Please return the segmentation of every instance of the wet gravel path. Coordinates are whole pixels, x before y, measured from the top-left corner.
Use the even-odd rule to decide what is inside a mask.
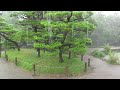
[[[72,77],[69,79],[120,79],[120,65],[113,65],[109,64],[106,62],[100,59],[92,57],[92,56],[87,55],[84,57],[89,58],[91,58],[91,68],[85,75],[81,76]]]
[[[102,60],[89,55],[85,55],[84,58],[84,60],[88,60],[89,57],[91,60],[91,66],[86,74],[85,74],[81,76],[72,77],[69,79],[120,79],[120,65],[115,65],[109,64],[105,61]],[[94,48],[90,48],[88,53],[93,52],[91,51],[95,50],[95,48],[93,49]],[[120,47],[113,47],[113,49],[120,49]],[[101,48],[99,48],[99,50],[104,50]]]
[[[83,75],[68,77],[51,76],[49,76],[45,75],[47,76],[42,75],[40,76],[34,76],[33,78],[32,73],[28,72],[24,70],[19,67],[15,66],[15,64],[10,62],[5,61],[7,60],[1,59],[0,60],[0,79],[120,79],[120,65],[113,65],[109,64],[106,62],[100,59],[96,58],[93,57],[89,55],[85,55],[84,59],[87,60],[89,57],[91,60],[91,66],[88,71],[88,72]]]
[[[84,60],[87,60],[89,57],[91,60],[91,68],[86,74],[82,76],[73,77],[71,78],[78,79],[120,79],[120,65],[115,65],[109,64],[105,61],[102,60],[89,55],[85,55]],[[89,50],[88,54],[95,50],[96,49],[101,50],[102,52],[103,48],[89,48],[88,52]],[[112,47],[112,49],[120,49],[120,47]]]
[[[67,77],[38,77],[41,78],[46,78],[50,79],[48,78],[57,79],[55,78],[64,79],[120,79],[120,65],[113,65],[109,64],[106,62],[100,59],[92,57],[93,56],[87,55],[83,57],[86,59],[90,58],[91,60],[91,67],[89,68],[88,69],[87,73],[86,73],[82,75]]]
[[[7,60],[1,59],[0,60],[0,79],[33,79],[32,74],[24,70],[19,67],[15,66],[15,64],[10,62],[5,61]]]
[[[4,59],[0,59],[0,79],[120,79],[120,65],[111,65],[106,62],[101,60],[88,55],[88,57],[86,54],[85,58],[90,58],[91,60],[91,69],[89,69],[87,73],[83,75],[72,77],[67,77],[51,76],[46,76],[48,75],[44,76],[45,75],[38,76],[34,76],[33,78],[32,73],[28,72],[24,70],[19,67],[15,66],[15,64],[10,62],[6,62]]]

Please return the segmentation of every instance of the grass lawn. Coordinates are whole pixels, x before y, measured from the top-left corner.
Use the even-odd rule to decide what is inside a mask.
[[[18,66],[23,67],[21,68],[25,69],[29,71],[32,71],[33,69],[33,64],[36,64],[36,71],[39,75],[39,73],[44,74],[64,74],[67,69],[66,70],[66,66],[68,66],[68,72],[72,74],[79,74],[83,72],[84,70],[84,62],[79,59],[81,58],[75,58],[69,59],[66,57],[68,56],[63,54],[64,60],[64,61],[65,62],[61,63],[57,60],[59,59],[58,56],[57,52],[53,53],[47,52],[43,53],[45,52],[41,52],[41,57],[37,57],[36,50],[34,49],[21,49],[21,51],[13,50],[8,50],[7,52],[9,59],[9,61],[14,62],[15,62],[15,57],[19,58],[18,59]],[[4,53],[2,56],[3,57],[5,57]]]

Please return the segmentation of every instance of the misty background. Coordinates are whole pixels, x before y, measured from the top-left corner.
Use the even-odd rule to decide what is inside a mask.
[[[99,47],[103,46],[103,45],[108,43],[113,46],[120,46],[120,11],[93,11],[94,13],[91,18],[91,21],[94,25],[95,23],[96,29],[92,34],[88,35],[90,39],[91,38],[93,41],[93,42],[92,46],[95,47]],[[9,23],[14,25],[15,26],[16,21],[21,18],[16,17],[16,18],[10,17],[10,15],[14,12],[20,12],[18,11],[0,11],[0,13],[4,13],[2,15],[2,17],[6,18],[6,19],[8,22]]]
[[[91,37],[93,41],[93,46],[98,47],[103,46],[103,45],[108,43],[113,46],[120,46],[120,11],[94,11],[95,13],[92,17],[94,20],[95,26],[96,24],[96,30],[90,35],[90,39]]]

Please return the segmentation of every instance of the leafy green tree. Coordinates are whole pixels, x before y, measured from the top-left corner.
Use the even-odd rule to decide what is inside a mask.
[[[13,37],[16,32],[15,27],[14,29],[13,25],[7,23],[6,20],[1,17],[0,18],[0,35],[7,40],[12,43],[17,47],[18,51],[20,51],[20,47],[18,43],[16,42],[18,41],[13,40],[12,35]]]
[[[43,28],[40,24],[40,20],[44,19],[44,15],[43,17],[44,13],[43,11],[25,11],[21,12],[17,12],[10,15],[13,17],[17,17],[21,19],[17,22],[17,25],[20,25],[28,29],[29,32],[33,31],[32,32],[31,34],[34,36],[35,40],[35,44],[34,44],[36,47],[38,53],[38,57],[40,57],[40,47],[38,47],[40,43],[41,45],[41,41],[42,42],[40,38],[37,38],[38,34],[40,37],[41,35],[39,35],[42,30],[44,30],[41,28]]]
[[[93,15],[93,13],[89,11],[25,11],[23,12],[18,12],[14,14],[13,14],[10,16],[18,17],[22,20],[18,20],[17,26],[18,25],[19,25],[26,28],[30,31],[32,31],[32,33],[34,40],[34,46],[37,50],[39,58],[40,56],[40,50],[45,49],[43,50],[52,51],[59,50],[59,61],[62,62],[63,62],[63,50],[64,52],[65,48],[69,48],[68,50],[69,60],[71,57],[71,53],[72,53],[70,49],[73,48],[77,47],[78,49],[81,48],[80,54],[85,54],[82,52],[86,52],[86,44],[83,42],[87,42],[87,38],[86,41],[81,41],[83,39],[88,36],[88,33],[92,33],[95,28],[95,26],[91,23],[87,19]],[[74,40],[80,40],[82,43],[83,44],[75,44]]]
[[[54,11],[46,13],[46,16],[51,18],[51,21],[48,25],[48,20],[45,20],[41,21],[41,25],[42,23],[45,27],[49,27],[48,26],[52,28],[51,30],[52,34],[51,33],[52,39],[52,43],[48,45],[52,45],[54,49],[58,49],[59,51],[59,61],[62,62],[63,62],[63,52],[66,47],[72,48],[73,46],[78,48],[77,49],[79,49],[82,45],[83,50],[81,50],[81,54],[85,54],[82,52],[86,52],[86,45],[84,44],[74,44],[74,40],[77,38],[82,38],[81,41],[85,35],[86,36],[87,33],[89,33],[95,29],[95,26],[91,23],[85,21],[85,19],[86,19],[92,15],[94,13],[88,12],[72,11]],[[69,58],[71,57],[70,54],[71,56],[70,52],[71,53],[69,49]],[[73,33],[74,30],[74,35]],[[73,48],[75,49],[77,48]]]

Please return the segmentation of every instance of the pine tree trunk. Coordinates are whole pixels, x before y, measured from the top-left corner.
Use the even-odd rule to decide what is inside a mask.
[[[43,51],[45,54],[46,49],[44,47]]]
[[[71,51],[69,51],[69,55],[68,59],[71,59]]]
[[[17,47],[18,51],[20,51],[20,47],[18,45]]]
[[[20,47],[17,42],[11,40],[12,43],[15,44],[15,45],[18,50],[19,51],[20,51]]]
[[[83,53],[81,56],[81,60],[83,61]]]
[[[62,52],[63,54],[62,49],[63,48],[59,48],[59,62],[63,62]]]
[[[37,48],[38,56],[39,58],[40,56],[40,48]]]
[[[68,59],[71,59],[71,55],[70,46],[69,47],[69,53],[68,51],[69,55]]]
[[[20,51],[20,47],[18,43],[17,42],[12,40],[13,39],[10,39],[6,36],[3,34],[1,34],[5,39],[11,42],[15,45],[18,50],[19,51]]]

